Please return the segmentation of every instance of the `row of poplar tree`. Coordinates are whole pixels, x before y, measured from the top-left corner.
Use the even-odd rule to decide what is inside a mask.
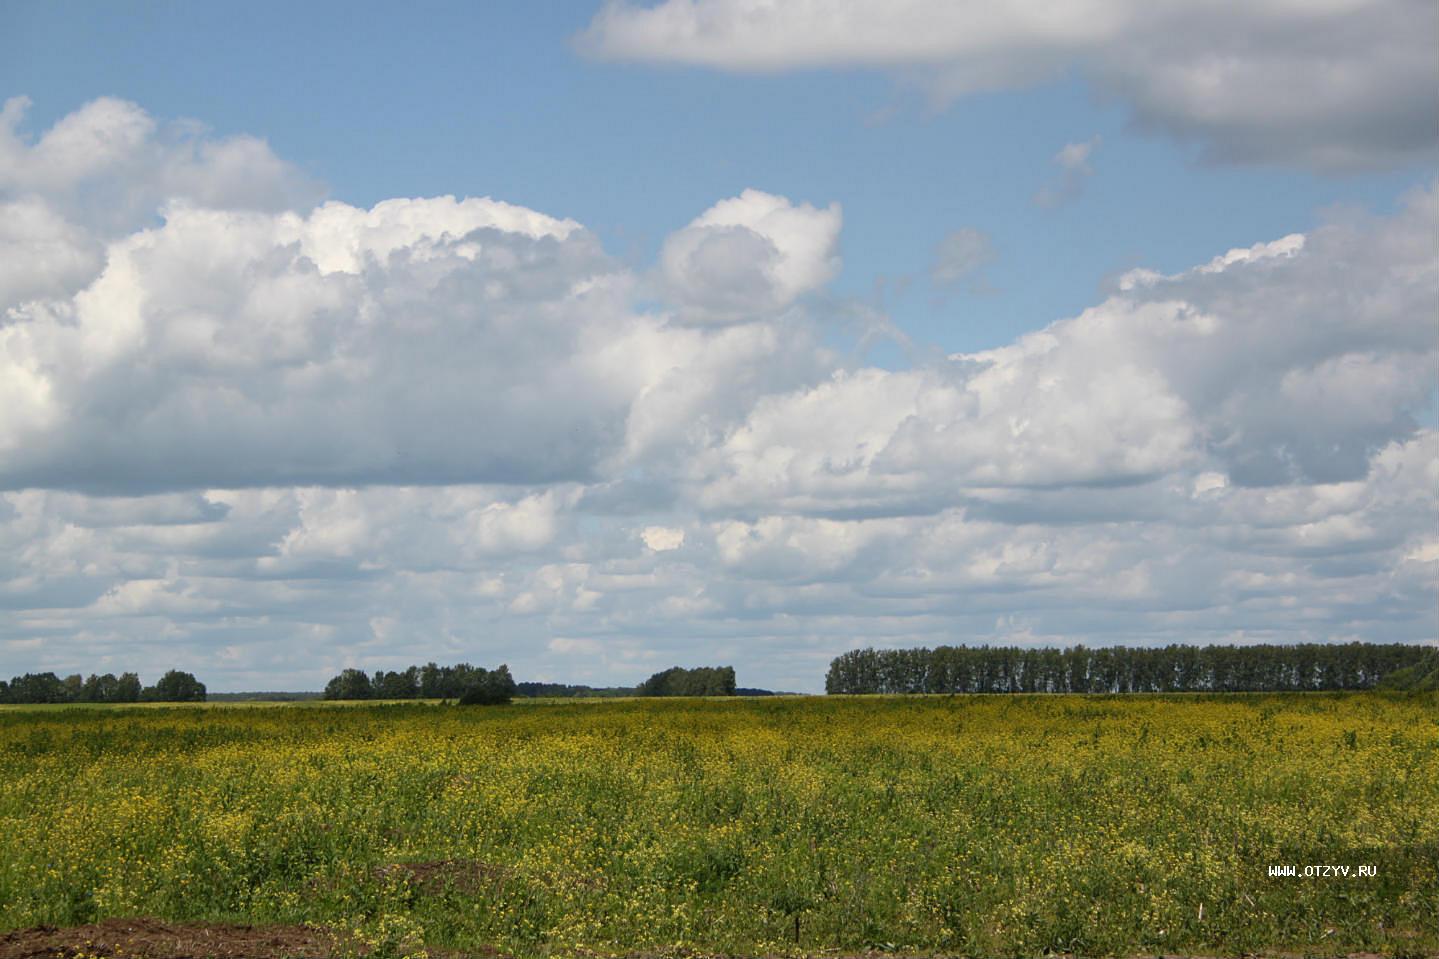
[[[14,677],[8,682],[0,680],[0,703],[23,704],[155,702],[201,702],[206,700],[206,687],[187,671],[171,670],[152,686],[143,686],[137,673],[125,672],[118,676],[110,673],[85,677],[75,674],[61,678],[52,672],[30,673]]]
[[[901,650],[859,649],[833,659],[825,680],[827,694],[897,693],[1069,693],[1299,691],[1370,689],[1394,675],[1430,680],[1439,666],[1439,649],[1408,644],[1352,644],[1216,646],[1171,645],[1161,648],[1115,647],[1024,648],[947,646]]]

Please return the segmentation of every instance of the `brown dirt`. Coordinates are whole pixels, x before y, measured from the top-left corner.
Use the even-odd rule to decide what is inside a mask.
[[[95,924],[61,929],[47,925],[0,934],[0,959],[75,959],[82,956],[127,959],[329,959],[337,950],[336,938],[327,930],[306,926],[261,926],[203,923],[172,923],[146,918],[108,919]]]
[[[149,918],[109,919],[91,925],[63,928],[40,926],[0,934],[0,959],[329,959],[347,952],[332,931],[313,926],[261,926],[208,923],[173,923]],[[434,881],[453,882],[455,865],[464,866],[459,875],[474,877],[477,873],[472,867],[485,865],[465,860],[403,864],[419,882]],[[894,959],[877,953],[859,953],[846,956],[826,951],[816,954],[824,959]],[[429,954],[436,959],[462,959],[459,953],[430,949]],[[1384,959],[1379,953],[1348,953],[1346,959]],[[501,953],[489,947],[466,956],[501,957]],[[1274,959],[1297,959],[1294,953],[1262,953]],[[633,959],[659,959],[660,954],[636,953]],[[480,871],[485,881],[495,881],[495,873]]]

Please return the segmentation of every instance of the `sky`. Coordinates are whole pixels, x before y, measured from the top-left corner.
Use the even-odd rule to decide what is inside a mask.
[[[854,647],[970,643],[1056,645],[1439,640],[1439,109],[1438,9],[1408,0],[1270,0],[1246,5],[1087,0],[1073,4],[728,0],[459,4],[2,3],[0,26],[0,673],[191,669],[214,690],[316,688],[342,668],[506,661],[519,679],[629,685],[668,665],[735,664],[741,685],[818,692],[829,658]]]

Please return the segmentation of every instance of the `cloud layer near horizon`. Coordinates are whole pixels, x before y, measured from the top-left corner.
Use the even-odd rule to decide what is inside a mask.
[[[814,297],[837,272],[842,210],[751,190],[719,202],[668,237],[651,271],[623,267],[582,224],[489,199],[392,199],[367,210],[329,201],[259,141],[165,127],[125,101],[96,100],[33,141],[19,133],[24,103],[6,104],[0,148],[0,671],[192,667],[219,688],[317,684],[343,665],[390,666],[425,660],[507,661],[524,677],[627,683],[674,662],[734,661],[744,683],[814,690],[833,654],[866,643],[1434,640],[1439,437],[1414,419],[1433,397],[1439,279],[1432,248],[1439,198],[1434,187],[1411,195],[1392,217],[1342,214],[1313,231],[1222,254],[1173,277],[1134,270],[1100,303],[1000,348],[891,371],[846,363],[826,346],[830,308]]]

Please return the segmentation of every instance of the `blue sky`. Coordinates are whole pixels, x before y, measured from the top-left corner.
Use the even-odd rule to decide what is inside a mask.
[[[1436,8],[1425,0],[1149,4],[1135,0],[959,5],[937,0],[667,0],[661,3],[330,4],[46,3],[0,3],[0,564],[0,672],[191,668],[215,689],[316,688],[341,667],[508,661],[519,678],[629,684],[665,666],[734,662],[742,685],[817,690],[829,657],[859,646],[1378,640],[1434,643],[1439,556],[1439,328]],[[856,349],[865,328],[887,323],[897,332]]]

